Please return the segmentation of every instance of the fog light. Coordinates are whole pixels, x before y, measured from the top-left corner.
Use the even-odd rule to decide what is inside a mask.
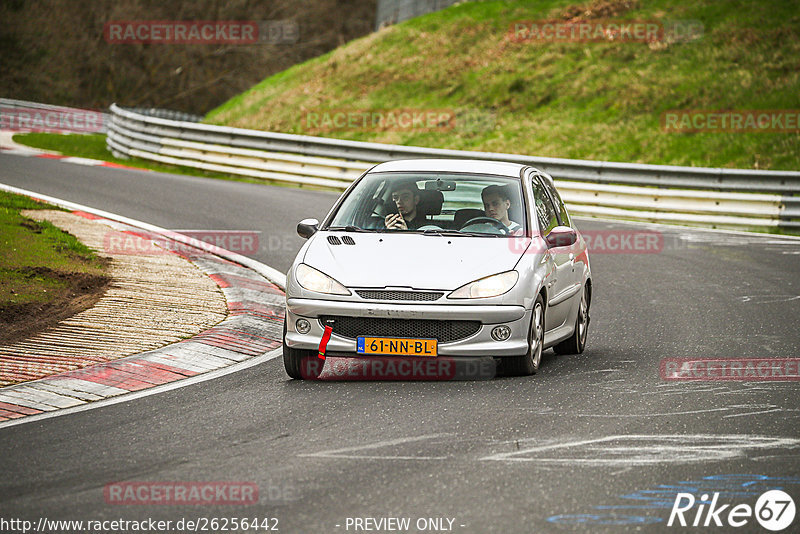
[[[499,341],[503,341],[509,338],[511,334],[511,328],[505,325],[495,327],[491,332],[491,335],[494,340]]]
[[[296,321],[296,328],[297,332],[301,334],[305,334],[309,333],[311,329],[311,325],[309,321],[303,318],[301,318]]]

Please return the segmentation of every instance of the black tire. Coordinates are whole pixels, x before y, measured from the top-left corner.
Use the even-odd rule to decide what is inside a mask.
[[[528,350],[525,355],[521,356],[509,357],[503,358],[503,367],[506,375],[513,376],[527,376],[535,374],[538,372],[542,357],[544,337],[544,323],[545,311],[544,302],[540,294],[534,304],[532,312],[531,324],[528,335]]]
[[[575,354],[579,354],[584,351],[586,342],[588,335],[588,328],[590,319],[589,314],[590,300],[588,287],[584,287],[583,295],[582,296],[574,331],[572,336],[564,341],[554,346],[554,350],[558,355]]]
[[[285,340],[287,329],[286,320],[284,320],[282,344],[284,366],[287,373],[292,379],[315,379],[319,377],[324,367],[324,360],[320,359],[315,351],[309,350],[294,349],[287,346]]]

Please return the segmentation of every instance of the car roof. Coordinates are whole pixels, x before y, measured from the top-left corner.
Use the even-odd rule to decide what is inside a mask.
[[[411,159],[409,160],[396,160],[379,164],[371,169],[370,173],[379,172],[398,172],[402,171],[415,172],[447,172],[487,174],[519,178],[521,169],[529,166],[515,163],[480,160],[448,159]]]

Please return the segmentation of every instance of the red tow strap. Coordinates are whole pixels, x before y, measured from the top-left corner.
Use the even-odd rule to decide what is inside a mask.
[[[330,338],[332,331],[332,326],[325,326],[325,328],[319,347],[318,357],[324,361],[325,359],[325,355],[327,344]]]

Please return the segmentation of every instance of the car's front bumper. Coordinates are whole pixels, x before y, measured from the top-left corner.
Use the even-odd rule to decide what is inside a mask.
[[[463,339],[438,344],[438,354],[442,356],[472,356],[477,357],[490,356],[497,357],[522,355],[528,350],[527,337],[531,319],[531,310],[526,310],[523,306],[505,305],[495,305],[487,306],[470,304],[466,305],[451,304],[437,305],[427,304],[369,303],[296,298],[288,298],[286,318],[287,323],[286,344],[297,349],[318,350],[324,329],[318,317],[332,315],[371,318],[445,320],[464,320],[479,321],[482,325],[476,333]],[[327,345],[327,352],[356,355],[356,340],[333,334]],[[511,336],[503,341],[495,341],[491,336],[491,329],[500,324],[510,326]],[[300,316],[308,319],[312,329],[306,334],[298,333],[294,324]]]

